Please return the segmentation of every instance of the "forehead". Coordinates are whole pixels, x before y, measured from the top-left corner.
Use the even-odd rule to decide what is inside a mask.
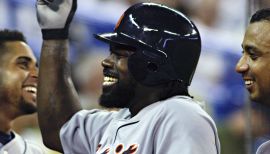
[[[258,22],[257,22],[250,24],[247,28],[244,38],[243,42],[243,46],[248,46],[246,45],[253,46],[260,48],[270,48],[270,21],[260,21]]]
[[[28,57],[34,62],[36,62],[36,59],[30,47],[25,43],[21,41],[8,41],[4,43],[3,47],[0,48],[1,57],[5,59],[3,60],[11,59],[15,59],[19,57]]]

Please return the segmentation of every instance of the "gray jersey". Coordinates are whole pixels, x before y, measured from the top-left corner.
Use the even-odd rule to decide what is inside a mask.
[[[270,141],[266,141],[266,142],[259,146],[259,148],[257,150],[256,154],[270,154]]]
[[[22,137],[17,134],[13,132],[15,134],[15,138],[11,140],[11,141],[4,145],[0,148],[0,154],[45,154],[45,153],[42,148],[35,144],[27,141],[22,138]]]
[[[93,110],[89,111],[83,110],[75,114],[62,128],[60,132],[61,143],[66,154],[110,154],[114,153],[119,154],[171,154],[219,154],[220,149],[216,126],[213,121],[205,111],[195,102],[191,98],[183,96],[176,96],[166,100],[157,102],[146,107],[139,112],[136,116],[132,117],[128,109],[123,109],[118,112],[112,112],[97,110]]]

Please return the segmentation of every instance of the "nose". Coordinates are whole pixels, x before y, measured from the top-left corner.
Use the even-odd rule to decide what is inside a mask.
[[[107,58],[102,61],[101,65],[105,68],[112,68],[114,64],[113,60],[113,56],[111,53],[111,55],[107,57]]]
[[[242,56],[237,63],[235,69],[235,71],[242,74],[246,72],[249,68],[249,64],[247,63],[247,59],[243,56]]]
[[[30,77],[37,79],[38,77],[38,71],[39,73],[38,67],[33,67],[30,71],[29,73]]]

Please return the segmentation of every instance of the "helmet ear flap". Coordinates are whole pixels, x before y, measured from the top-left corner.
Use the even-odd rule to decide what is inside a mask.
[[[149,86],[157,84],[159,79],[155,77],[158,77],[161,70],[161,67],[165,61],[164,56],[156,54],[146,50],[140,51],[137,50],[137,51],[128,58],[128,67],[131,74],[134,78],[135,80],[144,85],[148,85]]]

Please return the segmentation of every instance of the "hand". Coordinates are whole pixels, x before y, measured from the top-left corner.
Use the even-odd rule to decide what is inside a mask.
[[[70,22],[71,22],[77,7],[77,0],[37,0],[36,9],[37,7],[37,16],[38,22],[42,30],[43,39],[47,40],[52,39],[64,39],[68,38],[68,34],[69,26]]]

